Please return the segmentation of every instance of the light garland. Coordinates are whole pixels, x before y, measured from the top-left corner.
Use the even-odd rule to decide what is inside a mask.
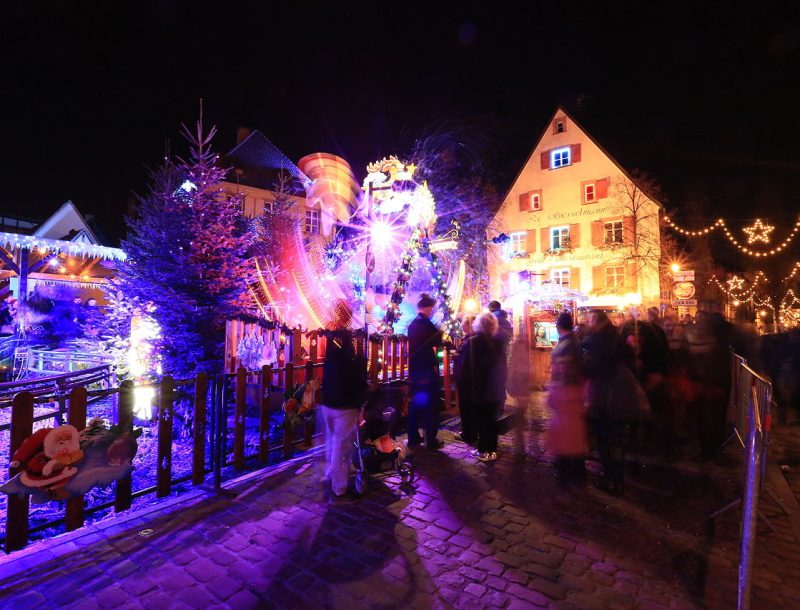
[[[665,216],[664,221],[670,228],[683,235],[691,237],[695,237],[707,235],[719,228],[723,231],[728,240],[742,253],[759,258],[773,256],[780,253],[786,249],[800,230],[800,216],[795,222],[788,236],[779,244],[767,250],[759,251],[748,247],[738,241],[729,228],[724,218],[720,218],[712,224],[700,230],[687,230],[674,223],[671,218]],[[744,232],[748,234],[748,244],[759,240],[769,244],[769,233],[775,228],[770,225],[763,224],[759,218],[753,225],[745,228]]]
[[[34,251],[45,256],[50,253],[63,254],[74,256],[100,258],[106,260],[114,260],[123,261],[127,259],[127,255],[122,249],[89,244],[4,232],[0,232],[0,246],[10,249],[18,249]]]
[[[761,219],[759,217],[752,226],[743,228],[743,230],[748,236],[748,244],[751,244],[760,241],[768,244],[770,240],[769,235],[774,229],[774,226],[762,223]]]

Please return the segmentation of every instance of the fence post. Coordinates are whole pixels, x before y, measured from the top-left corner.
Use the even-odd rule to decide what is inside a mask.
[[[119,389],[119,403],[117,423],[121,429],[125,430],[132,426],[133,420],[134,392],[134,383],[130,379],[122,382]],[[115,512],[121,512],[130,508],[131,504],[132,480],[132,476],[130,473],[117,481],[115,488]]]
[[[408,350],[408,343],[405,337],[401,336],[399,340],[400,348],[400,378],[405,380],[406,376],[406,370]]]
[[[235,407],[234,416],[234,457],[233,455],[234,466],[237,471],[242,471],[245,467],[245,459],[244,455],[245,443],[245,426],[246,404],[247,372],[241,365],[237,370],[236,379]]]
[[[29,496],[8,495],[5,549],[7,553],[24,548],[27,544],[28,540],[29,523],[28,523],[30,500]],[[29,392],[21,392],[14,396],[12,406],[10,457],[12,457],[24,440],[32,434],[34,403],[34,395]],[[22,468],[9,468],[9,479],[20,472]]]
[[[379,375],[379,368],[380,364],[378,361],[378,348],[379,344],[371,341],[367,340],[366,344],[369,350],[369,378],[372,383],[377,383]]]
[[[313,431],[312,418],[315,408],[315,404],[312,404],[309,412],[306,418],[304,418],[304,447],[307,448],[311,447],[312,443],[312,437]],[[305,374],[306,384],[315,379],[313,362],[310,361],[305,364]]]
[[[172,434],[174,410],[173,400],[174,386],[174,379],[170,376],[166,376],[161,380],[158,431],[157,472],[157,483],[156,496],[160,498],[168,495],[170,490],[171,478],[172,450]]]
[[[195,381],[195,392],[194,403],[195,411],[194,416],[192,481],[193,485],[199,485],[203,483],[205,475],[205,463],[207,407],[207,397],[208,375],[202,372],[197,374]]]
[[[292,364],[302,364],[302,331],[299,329],[294,329],[292,336]]]
[[[71,390],[69,398],[68,417],[68,423],[73,426],[79,431],[83,430],[86,426],[87,395],[87,391],[85,387],[76,387]],[[67,502],[65,522],[67,531],[71,531],[82,527],[84,523],[84,505],[85,499],[82,493],[79,497],[70,498]]]
[[[272,370],[270,365],[263,365],[261,372],[259,394],[260,398],[259,411],[259,442],[258,461],[260,465],[267,465],[269,458],[269,414],[269,397],[271,388]]]
[[[452,407],[451,400],[451,391],[450,358],[448,349],[446,346],[441,348],[443,351],[443,375],[444,395],[445,409],[449,411]]]

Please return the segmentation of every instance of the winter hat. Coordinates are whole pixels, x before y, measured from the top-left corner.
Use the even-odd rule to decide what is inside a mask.
[[[574,326],[572,314],[566,311],[562,311],[558,316],[556,322],[556,327],[560,329],[567,330],[571,330]]]
[[[9,466],[13,468],[17,468],[24,465],[35,455],[43,451],[45,440],[52,428],[42,428],[24,440],[13,456],[12,460]]]

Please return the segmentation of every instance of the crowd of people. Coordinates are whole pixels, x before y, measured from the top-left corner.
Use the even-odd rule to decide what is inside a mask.
[[[591,446],[596,450],[603,471],[597,486],[614,495],[624,489],[626,454],[633,441],[641,451],[670,462],[683,450],[698,447],[700,459],[712,459],[723,445],[731,377],[731,347],[772,373],[786,404],[797,403],[800,393],[797,373],[800,368],[800,331],[769,336],[759,348],[754,333],[741,332],[719,314],[699,312],[693,321],[680,323],[652,308],[641,317],[635,309],[627,316],[615,315],[613,323],[607,312],[596,308],[575,319],[570,311],[560,312],[555,323],[559,338],[551,353],[551,372],[547,390],[547,405],[550,415],[545,447],[554,460],[554,474],[565,488],[586,481],[586,459]],[[486,463],[498,459],[498,421],[510,394],[523,412],[530,398],[528,346],[523,336],[515,341],[513,328],[500,303],[492,300],[486,312],[462,319],[463,338],[456,351],[455,374],[461,420],[460,440],[474,446],[473,456]],[[431,317],[437,302],[423,294],[418,303],[418,314],[409,327],[409,406],[407,419],[408,447],[440,448],[438,432],[441,389],[437,351],[447,346]],[[339,360],[353,361],[351,349],[329,351],[325,361],[326,403],[322,413],[331,439],[327,475],[331,477],[334,497],[345,495],[358,403],[354,391],[367,388],[365,367],[344,365]],[[350,315],[341,315],[338,332],[347,340],[346,322]],[[346,424],[338,411],[343,408],[351,409]]]

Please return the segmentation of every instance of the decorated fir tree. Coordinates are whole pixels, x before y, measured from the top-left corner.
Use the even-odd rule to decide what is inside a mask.
[[[217,165],[218,157],[210,148],[216,129],[204,133],[201,117],[193,134],[185,126],[183,132],[190,145],[190,158],[173,163],[167,158],[162,168],[152,173],[149,193],[140,199],[136,217],[128,220],[129,234],[123,246],[129,258],[121,267],[118,277],[125,296],[145,304],[160,328],[157,346],[165,373],[176,375],[190,374],[197,369],[214,371],[221,369],[225,334],[225,321],[241,312],[248,273],[245,228],[240,196],[228,198],[220,189],[227,171]]]

